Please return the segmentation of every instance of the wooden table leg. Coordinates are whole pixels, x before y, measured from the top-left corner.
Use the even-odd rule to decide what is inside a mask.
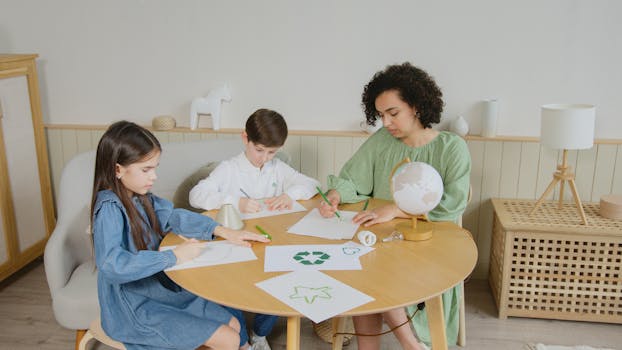
[[[345,329],[346,322],[344,317],[333,317],[332,322],[332,334],[334,335],[338,333],[343,333]],[[332,343],[332,350],[341,350],[342,348],[344,335],[339,335],[333,336]]]
[[[447,350],[447,345],[445,327],[445,323],[443,314],[442,295],[438,295],[427,300],[425,309],[427,314],[432,345],[432,349],[437,350]]]
[[[287,339],[286,350],[300,350],[300,333],[301,321],[299,316],[290,316],[287,320]]]

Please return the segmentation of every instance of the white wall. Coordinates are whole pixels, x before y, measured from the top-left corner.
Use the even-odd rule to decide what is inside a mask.
[[[445,92],[444,123],[462,113],[470,123],[473,133],[479,133],[480,100],[496,96],[500,101],[499,135],[539,136],[539,106],[546,103],[591,103],[597,106],[596,138],[622,138],[620,86],[622,82],[622,23],[617,17],[622,11],[622,2],[614,0],[440,1],[336,1],[324,0],[306,1],[108,0],[0,0],[0,53],[38,53],[44,120],[52,124],[104,124],[124,118],[148,125],[154,115],[173,114],[181,125],[189,125],[189,101],[226,82],[232,87],[233,101],[224,105],[222,128],[240,128],[249,114],[258,107],[270,107],[284,114],[292,130],[356,130],[362,117],[360,98],[362,88],[374,72],[391,63],[410,61],[431,73]]]

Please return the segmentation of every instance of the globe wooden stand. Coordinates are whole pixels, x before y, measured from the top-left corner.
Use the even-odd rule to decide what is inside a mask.
[[[419,215],[411,217],[411,222],[403,222],[396,225],[395,229],[403,234],[404,240],[415,241],[422,241],[427,240],[431,238],[434,230],[434,223],[429,221],[426,215]]]

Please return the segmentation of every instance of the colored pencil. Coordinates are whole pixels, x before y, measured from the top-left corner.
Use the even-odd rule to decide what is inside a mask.
[[[324,200],[328,205],[332,205],[331,203],[326,196],[319,187],[316,186],[316,188]],[[341,216],[337,210],[335,213],[335,214],[340,220],[341,218]]]
[[[269,239],[272,240],[272,236],[269,234],[259,226],[257,225],[255,226],[258,231],[264,236]]]

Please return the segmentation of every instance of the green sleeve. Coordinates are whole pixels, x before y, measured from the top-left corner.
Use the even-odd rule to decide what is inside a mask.
[[[374,182],[373,175],[374,157],[374,146],[376,138],[372,135],[355,153],[345,164],[342,168],[338,177],[333,175],[329,175],[328,180],[328,188],[336,190],[340,195],[342,203],[354,203],[359,202],[371,197]]]
[[[470,184],[471,160],[466,141],[456,136],[452,141],[448,143],[443,151],[443,155],[441,160],[444,165],[441,175],[444,185],[444,194],[438,206],[427,215],[433,221],[456,221],[462,214],[466,208]]]

